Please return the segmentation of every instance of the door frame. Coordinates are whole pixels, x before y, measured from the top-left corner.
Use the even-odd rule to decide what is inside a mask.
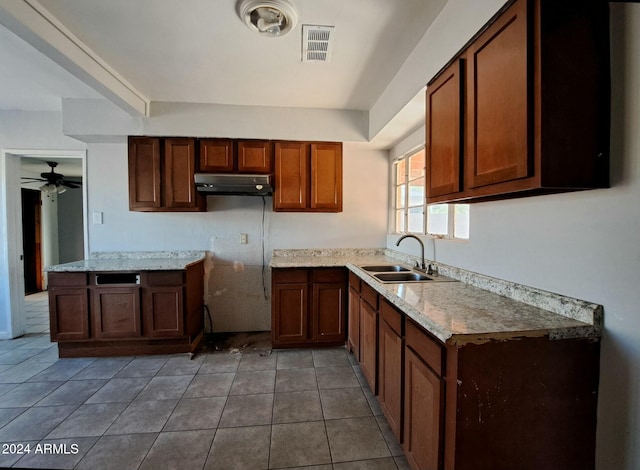
[[[0,149],[0,339],[8,339],[17,337],[24,334],[26,327],[24,292],[24,276],[22,234],[20,181],[20,158],[38,158],[53,157],[57,159],[74,158],[82,160],[82,178],[84,253],[86,259],[90,253],[88,229],[87,150],[58,150]]]

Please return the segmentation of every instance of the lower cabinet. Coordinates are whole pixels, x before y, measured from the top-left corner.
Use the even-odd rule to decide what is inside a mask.
[[[392,431],[402,446],[412,470],[539,470],[545,469],[590,470],[595,469],[595,445],[600,342],[590,338],[517,337],[511,340],[459,341],[442,342],[391,304],[356,275],[350,277],[349,300],[349,330],[348,347],[358,359],[363,374],[377,398]]]
[[[399,312],[384,299],[380,299],[379,308],[379,329],[378,338],[379,342],[378,353],[378,398],[383,412],[391,429],[398,441],[402,443],[403,408],[404,356],[404,315]]]
[[[360,324],[359,320],[360,314],[360,310],[359,306],[360,302],[360,298],[361,280],[354,274],[349,272],[348,312],[348,327],[347,348],[359,362],[360,358]]]
[[[140,291],[139,287],[97,287],[92,290],[91,308],[93,329],[92,333],[94,339],[113,339],[136,338],[141,336],[141,314]]]
[[[202,338],[204,323],[202,303],[204,286],[203,262],[188,266],[185,270],[98,273],[94,272],[49,272],[49,298],[52,341],[58,342],[59,357],[100,356],[159,353],[194,352]]]
[[[362,372],[372,391],[377,394],[378,334],[378,318],[377,305],[378,297],[374,290],[367,285],[363,284],[361,292],[360,307],[359,306],[360,316],[359,320],[360,328],[360,364]]]
[[[89,338],[89,318],[87,313],[89,309],[89,291],[87,287],[87,273],[49,273],[48,280],[50,323],[51,341],[82,340]]]
[[[411,322],[407,322],[404,370],[404,406],[403,410],[404,420],[403,447],[407,458],[412,468],[418,470],[437,470],[442,468],[442,431],[444,408],[444,381],[441,375],[441,362],[440,346],[432,339]]]
[[[297,347],[313,345],[331,345],[344,344],[345,339],[347,295],[347,275],[345,269],[318,268],[314,269],[272,269],[272,346],[277,347]]]

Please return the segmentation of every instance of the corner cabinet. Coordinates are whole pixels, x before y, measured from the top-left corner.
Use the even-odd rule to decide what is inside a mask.
[[[274,347],[293,347],[344,344],[345,340],[347,293],[347,275],[344,269],[319,268],[311,269],[278,269],[272,269],[272,343]]]
[[[511,2],[489,22],[455,58],[428,84],[426,98],[427,203],[471,201],[609,187],[609,36],[608,3],[596,1],[555,2],[548,0],[516,0]]]
[[[342,212],[342,143],[277,142],[276,142],[274,147],[275,159],[275,166],[274,211],[307,212]]]
[[[179,211],[192,212],[205,210],[205,198],[196,191],[194,178],[196,161],[195,154],[195,139],[187,138],[165,138],[129,137],[128,163],[129,175],[129,206],[131,211]]]

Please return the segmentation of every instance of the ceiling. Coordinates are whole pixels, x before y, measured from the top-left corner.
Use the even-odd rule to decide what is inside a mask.
[[[446,0],[291,0],[298,13],[298,26],[287,35],[275,38],[262,37],[246,27],[236,13],[236,0],[144,0],[11,0],[46,9],[49,14],[138,92],[150,101],[362,110],[368,111],[392,79],[444,4]],[[94,98],[102,96],[85,83],[0,25],[0,109],[60,109],[60,98]],[[335,25],[333,51],[329,63],[301,63],[301,24]],[[416,112],[415,105],[406,107]]]

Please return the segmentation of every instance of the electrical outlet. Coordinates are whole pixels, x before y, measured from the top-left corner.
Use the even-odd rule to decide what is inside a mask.
[[[240,244],[248,244],[248,234],[244,233],[241,233],[240,236]]]

